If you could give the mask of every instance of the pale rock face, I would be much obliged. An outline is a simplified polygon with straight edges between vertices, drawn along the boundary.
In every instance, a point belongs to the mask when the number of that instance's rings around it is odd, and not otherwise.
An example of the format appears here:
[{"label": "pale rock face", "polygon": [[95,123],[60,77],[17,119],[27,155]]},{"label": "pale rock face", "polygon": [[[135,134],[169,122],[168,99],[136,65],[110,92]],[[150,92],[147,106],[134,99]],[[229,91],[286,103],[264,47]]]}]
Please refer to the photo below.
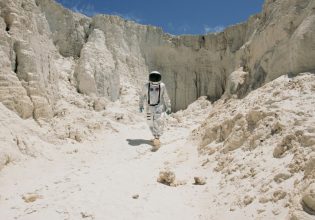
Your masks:
[{"label": "pale rock face", "polygon": [[[315,89],[314,84],[315,76],[311,73],[306,73],[290,78],[284,75],[252,92],[242,99],[233,98],[229,99],[223,98],[213,104],[208,118],[196,129],[192,133],[191,137],[199,146],[199,153],[207,159],[210,168],[224,176],[221,186],[223,191],[233,185],[238,189],[238,193],[232,192],[242,197],[251,188],[264,194],[258,201],[263,204],[273,201],[273,206],[283,211],[282,200],[289,204],[293,213],[291,219],[300,219],[296,216],[305,216],[305,219],[312,219],[310,214],[297,212],[302,209],[301,204],[301,198],[309,209],[314,210],[314,203],[313,184],[305,191],[305,186],[314,181],[314,143],[311,141],[315,134],[315,112],[313,106],[315,102],[314,93]],[[244,182],[249,183],[248,188]]]},{"label": "pale rock face", "polygon": [[0,159],[0,170],[6,165],[12,162],[20,160],[26,156],[33,157],[39,157],[37,156],[42,155],[47,151],[42,149],[43,144],[50,145],[42,140],[43,135],[43,131],[41,131],[34,121],[29,122],[22,119],[13,112],[8,109],[0,102],[1,131],[1,136]]},{"label": "pale rock face", "polygon": [[117,100],[119,97],[119,92],[120,88],[119,84],[119,75],[115,71],[115,62],[110,52],[107,48],[106,44],[106,40],[103,32],[95,28],[89,37],[89,41],[85,44],[81,52],[81,56],[75,72],[75,76],[77,80],[77,84],[78,90],[82,93],[89,95],[93,94],[104,97],[107,97],[113,101]]},{"label": "pale rock face", "polygon": [[[146,39],[150,40],[150,34],[159,36],[158,31],[156,34],[156,28],[139,25],[133,22],[124,20],[116,16],[98,15],[92,18],[91,28],[99,30],[103,32],[105,39],[105,45],[109,54],[106,56],[113,57],[114,63],[112,70],[112,74],[115,75],[114,80],[120,84],[114,86],[123,90],[132,85],[138,89],[142,88],[143,85],[147,78],[149,70],[141,50],[141,39]],[[118,97],[124,100],[124,97],[117,94],[117,89],[114,95],[116,100]],[[154,38],[150,43],[155,44]]]},{"label": "pale rock face", "polygon": [[[306,18],[305,18],[301,24],[294,33],[291,40],[290,44],[291,61],[292,69],[296,69],[296,72],[301,72],[301,70],[307,70],[311,71],[315,70],[315,66],[313,57],[315,57],[315,16],[314,14]],[[315,4],[312,5],[315,7]]]},{"label": "pale rock face", "polygon": [[10,93],[6,99],[2,95],[3,103],[11,109],[16,111],[21,117],[25,118],[34,117],[34,119],[48,119],[52,117],[52,103],[55,99],[56,83],[56,74],[54,65],[52,60],[56,53],[54,47],[48,38],[48,29],[45,21],[39,14],[34,1],[0,1],[1,11],[1,15],[6,27],[1,28],[1,35],[4,40],[3,50],[6,58],[2,59],[1,62],[11,63],[10,68],[6,64],[2,70],[9,83],[2,84],[2,88]]},{"label": "pale rock face", "polygon": [[27,95],[26,91],[19,80],[17,74],[13,71],[17,71],[16,66],[16,55],[13,49],[13,41],[10,36],[8,32],[12,27],[13,23],[12,19],[13,13],[8,13],[9,9],[2,3],[0,6],[1,10],[0,25],[0,42],[1,48],[0,52],[1,56],[0,83],[0,101],[11,110],[16,112],[23,118],[28,118],[32,116],[33,112],[33,105],[30,99]]},{"label": "pale rock face", "polygon": [[[5,67],[11,66],[11,70],[16,72],[29,98],[21,98],[22,94],[0,99],[23,117],[48,118],[53,115],[53,104],[59,96],[56,83],[60,74],[55,64],[59,53],[65,57],[73,57],[77,89],[84,94],[93,94],[106,97],[112,100],[122,99],[119,89],[126,90],[130,93],[141,88],[151,70],[157,70],[161,72],[172,101],[172,108],[176,111],[184,108],[201,96],[207,96],[209,100],[214,101],[218,99],[231,88],[231,81],[240,67],[247,73],[238,95],[240,97],[283,74],[294,74],[315,69],[313,60],[314,54],[314,17],[313,12],[314,0],[266,1],[262,13],[251,17],[246,23],[229,27],[224,31],[220,33],[201,36],[173,36],[163,33],[161,29],[155,27],[140,25],[115,16],[100,15],[90,18],[70,11],[57,4],[52,0],[41,0],[7,1],[1,0],[1,34],[4,46],[2,52],[8,59],[2,61]],[[11,100],[23,100],[23,104],[29,102],[25,111],[17,110]]]},{"label": "pale rock face", "polygon": [[83,15],[74,13],[69,10],[64,8],[52,0],[35,0],[36,3],[43,13],[49,26],[49,31],[50,29],[52,39],[57,48],[61,55],[68,57],[70,56],[75,57],[80,57],[81,50],[86,41],[88,37],[89,32],[90,18]]},{"label": "pale rock face", "polygon": [[[165,120],[170,127],[194,129],[192,139],[196,142],[201,159],[207,159],[202,165],[205,169],[212,170],[218,179],[218,198],[231,189],[238,189],[227,196],[236,200],[231,202],[239,205],[249,213],[258,205],[258,218],[264,218],[265,205],[275,207],[272,213],[280,218],[290,209],[290,219],[313,219],[314,203],[314,151],[315,147],[314,74],[310,73],[298,74],[315,70],[315,31],[314,0],[266,0],[262,13],[253,16],[245,23],[229,27],[220,33],[197,36],[174,36],[164,33],[160,28],[142,25],[127,21],[117,16],[99,15],[89,18],[66,9],[52,0],[0,0],[0,121],[1,128],[0,169],[12,162],[28,157],[44,156],[50,145],[67,142],[75,144],[93,139],[96,132],[101,130],[113,133],[119,132],[116,127],[119,123],[134,129],[140,119],[136,115],[138,93],[148,78],[148,73],[153,70],[160,71],[172,102],[172,109],[177,112]],[[180,185],[173,172],[161,172],[161,182],[175,186]],[[219,208],[225,201],[216,201]],[[206,120],[199,115],[210,114]],[[230,210],[238,211],[235,206]]]},{"label": "pale rock face", "polygon": [[249,76],[248,72],[243,71],[243,67],[240,67],[239,69],[235,71],[230,74],[227,81],[226,90],[224,95],[228,97],[234,96],[237,98],[242,98],[246,93],[248,84],[248,80]]}]

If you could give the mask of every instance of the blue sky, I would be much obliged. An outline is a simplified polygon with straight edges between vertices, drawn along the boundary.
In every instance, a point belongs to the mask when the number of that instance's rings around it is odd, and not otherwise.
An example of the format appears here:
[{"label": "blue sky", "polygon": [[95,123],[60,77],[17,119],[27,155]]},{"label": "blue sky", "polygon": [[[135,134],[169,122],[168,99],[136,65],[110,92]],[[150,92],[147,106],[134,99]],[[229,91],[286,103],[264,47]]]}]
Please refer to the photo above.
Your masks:
[{"label": "blue sky", "polygon": [[101,13],[102,14],[112,14],[121,16],[129,20],[133,20],[139,23],[152,25],[162,27],[164,31],[175,35],[184,34],[203,34],[211,32],[218,32],[228,26],[247,20],[249,16],[261,12],[264,0],[177,0],[160,0],[156,1],[142,0],[56,0],[66,7],[78,12],[91,16]]}]

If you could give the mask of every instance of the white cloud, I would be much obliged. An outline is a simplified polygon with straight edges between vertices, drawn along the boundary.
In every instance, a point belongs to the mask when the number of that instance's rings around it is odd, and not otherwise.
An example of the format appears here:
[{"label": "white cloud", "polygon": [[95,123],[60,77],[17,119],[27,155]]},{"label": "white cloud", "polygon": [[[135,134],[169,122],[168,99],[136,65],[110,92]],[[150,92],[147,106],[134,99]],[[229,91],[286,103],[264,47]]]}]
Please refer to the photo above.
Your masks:
[{"label": "white cloud", "polygon": [[205,34],[210,33],[217,33],[222,32],[225,28],[224,26],[220,25],[212,27],[208,26],[209,25],[204,25],[204,32]]}]

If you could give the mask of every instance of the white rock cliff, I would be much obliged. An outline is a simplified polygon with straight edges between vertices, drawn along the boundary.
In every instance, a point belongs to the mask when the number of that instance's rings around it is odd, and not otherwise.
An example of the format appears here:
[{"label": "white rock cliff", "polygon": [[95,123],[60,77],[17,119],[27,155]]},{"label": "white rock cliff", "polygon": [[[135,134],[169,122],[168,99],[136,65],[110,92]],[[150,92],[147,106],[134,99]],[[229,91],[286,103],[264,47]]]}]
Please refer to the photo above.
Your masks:
[{"label": "white rock cliff", "polygon": [[[64,8],[53,0],[0,0],[0,169],[25,158],[36,158],[37,162],[52,172],[40,170],[40,166],[26,163],[38,177],[49,175],[59,180],[44,183],[40,181],[35,193],[40,192],[45,196],[35,194],[34,199],[49,201],[49,207],[42,203],[29,212],[29,204],[20,203],[21,196],[12,195],[13,191],[5,189],[8,184],[23,193],[22,188],[35,185],[33,176],[27,179],[29,184],[17,185],[18,178],[24,179],[25,172],[17,177],[8,171],[1,178],[11,177],[10,181],[0,185],[0,203],[6,207],[4,216],[24,217],[30,214],[39,215],[46,207],[60,218],[67,215],[74,219],[95,217],[84,211],[78,214],[76,201],[69,190],[77,187],[75,178],[82,178],[83,186],[75,194],[91,197],[91,209],[103,217],[101,209],[95,211],[95,194],[99,194],[97,186],[116,193],[112,198],[116,205],[105,207],[109,214],[114,209],[113,218],[127,216],[139,217],[140,210],[150,210],[143,215],[143,219],[165,218],[164,208],[160,213],[160,206],[156,207],[154,201],[163,201],[157,195],[170,195],[171,200],[162,202],[164,206],[186,199],[167,214],[173,220],[175,214],[192,220],[198,216],[207,219],[254,219],[314,219],[315,139],[314,80],[315,62],[315,0],[266,0],[262,12],[249,18],[247,22],[226,28],[223,32],[196,36],[189,35],[175,36],[165,33],[158,27],[142,25],[116,16],[102,15],[88,17]],[[167,124],[164,145],[159,152],[163,156],[157,158],[145,151],[148,143],[136,145],[140,140],[130,140],[132,148],[125,143],[127,138],[145,133],[145,121],[137,112],[138,94],[152,69],[160,71],[171,99],[173,114],[166,117]],[[181,180],[177,191],[165,191],[152,183],[160,166],[173,168],[172,174]],[[141,206],[136,206],[119,195],[129,193],[130,187],[123,184],[112,184],[111,175],[100,181],[96,175],[85,178],[91,172],[100,171],[100,176],[112,174],[117,180],[123,176],[125,183],[134,182],[133,188],[145,191],[147,197],[133,193]],[[59,207],[65,206],[65,198],[53,197],[58,190],[70,200],[73,210],[59,211]],[[194,177],[202,178],[204,183],[189,186]],[[98,186],[84,185],[88,178]],[[80,166],[73,179],[67,176],[74,173],[76,166]],[[150,200],[150,209],[145,209],[149,197],[157,200]],[[117,207],[129,207],[121,212]],[[9,169],[24,170],[17,166]],[[201,190],[193,187],[210,187]],[[84,187],[95,191],[91,194]],[[104,203],[109,202],[102,197]]]},{"label": "white rock cliff", "polygon": [[[227,80],[232,72],[241,67],[248,73],[246,82],[242,87],[243,95],[256,88],[284,74],[295,74],[315,69],[315,65],[313,61],[314,53],[315,26],[314,1],[308,0],[266,1],[262,13],[253,16],[245,23],[229,27],[221,33],[198,36],[173,36],[163,33],[161,29],[155,27],[140,25],[116,16],[98,15],[92,18],[77,14],[65,9],[51,0],[27,0],[7,1],[1,0],[1,20],[2,70],[6,83],[2,84],[3,91],[20,85],[21,89],[9,95],[4,95],[0,97],[4,104],[24,117],[46,118],[52,115],[53,103],[58,96],[55,82],[58,78],[59,72],[55,66],[56,60],[72,60],[74,71],[74,82],[79,92],[101,96],[105,96],[112,100],[119,99],[119,88],[127,81],[137,85],[142,82],[150,70],[156,69],[162,72],[164,80],[169,90],[174,110],[184,109],[200,96],[206,96],[213,101],[219,99],[227,89]],[[29,106],[22,109],[18,106],[22,104]]]}]

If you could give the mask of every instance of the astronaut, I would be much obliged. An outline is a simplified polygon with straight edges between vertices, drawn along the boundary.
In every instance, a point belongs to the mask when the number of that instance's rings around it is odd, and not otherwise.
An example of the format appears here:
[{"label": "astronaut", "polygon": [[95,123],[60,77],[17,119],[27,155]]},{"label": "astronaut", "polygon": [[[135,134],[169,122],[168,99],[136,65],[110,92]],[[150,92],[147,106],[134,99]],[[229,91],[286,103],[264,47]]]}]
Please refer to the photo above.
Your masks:
[{"label": "astronaut", "polygon": [[154,137],[153,142],[153,146],[152,151],[157,151],[160,147],[160,138],[163,133],[164,125],[163,114],[168,113],[166,114],[171,114],[171,104],[165,85],[161,80],[161,75],[158,71],[154,71],[149,74],[149,81],[144,86],[142,91],[140,95],[140,99],[139,106],[140,112],[144,112],[144,103],[146,100],[146,105],[147,121],[150,129]]}]

